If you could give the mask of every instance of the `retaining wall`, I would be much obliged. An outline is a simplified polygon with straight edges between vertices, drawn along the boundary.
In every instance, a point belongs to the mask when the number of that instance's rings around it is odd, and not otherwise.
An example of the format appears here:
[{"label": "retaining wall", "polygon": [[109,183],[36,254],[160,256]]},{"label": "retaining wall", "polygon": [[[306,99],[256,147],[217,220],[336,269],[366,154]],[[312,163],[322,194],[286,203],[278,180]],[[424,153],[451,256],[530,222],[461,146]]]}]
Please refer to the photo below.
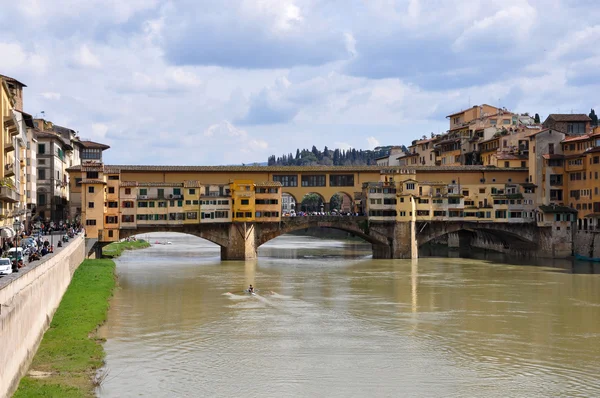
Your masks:
[{"label": "retaining wall", "polygon": [[600,232],[595,230],[593,231],[579,230],[575,232],[574,248],[575,254],[593,258],[600,258]]},{"label": "retaining wall", "polygon": [[17,273],[0,278],[0,397],[9,396],[16,388],[20,379],[25,375],[42,338],[72,278],[73,273],[85,258],[85,240],[82,234],[74,238],[64,247],[55,253],[44,257],[43,260],[35,262],[22,269]]}]

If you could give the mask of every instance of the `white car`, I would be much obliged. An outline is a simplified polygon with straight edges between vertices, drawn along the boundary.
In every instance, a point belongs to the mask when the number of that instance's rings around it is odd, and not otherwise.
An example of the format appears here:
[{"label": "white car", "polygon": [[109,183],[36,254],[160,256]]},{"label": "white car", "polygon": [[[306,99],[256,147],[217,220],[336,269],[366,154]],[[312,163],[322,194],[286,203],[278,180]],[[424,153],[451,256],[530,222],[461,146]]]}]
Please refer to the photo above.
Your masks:
[{"label": "white car", "polygon": [[12,262],[10,258],[0,258],[0,275],[8,275],[12,273]]}]

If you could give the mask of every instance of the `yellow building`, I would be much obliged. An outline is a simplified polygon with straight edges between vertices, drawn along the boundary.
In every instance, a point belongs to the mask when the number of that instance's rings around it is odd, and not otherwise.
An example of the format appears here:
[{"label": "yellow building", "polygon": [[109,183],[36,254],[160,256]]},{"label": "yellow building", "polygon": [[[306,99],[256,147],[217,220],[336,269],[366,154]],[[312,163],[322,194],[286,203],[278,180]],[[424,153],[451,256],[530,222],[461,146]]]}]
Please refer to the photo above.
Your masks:
[{"label": "yellow building", "polygon": [[251,222],[255,220],[255,191],[254,182],[251,180],[234,180],[230,185],[233,205],[232,208],[233,217],[232,218],[233,222]]},{"label": "yellow building", "polygon": [[259,222],[278,222],[281,218],[281,183],[277,182],[268,181],[266,182],[258,182],[254,184],[255,188],[255,219]]},{"label": "yellow building", "polygon": [[1,203],[0,216],[3,225],[12,227],[15,220],[15,212],[18,208],[18,204],[23,199],[20,193],[21,187],[15,182],[15,149],[15,136],[19,134],[19,126],[14,111],[17,102],[15,97],[6,82],[5,78],[0,77],[0,120],[2,128],[1,141],[3,152],[0,175],[0,199]]}]

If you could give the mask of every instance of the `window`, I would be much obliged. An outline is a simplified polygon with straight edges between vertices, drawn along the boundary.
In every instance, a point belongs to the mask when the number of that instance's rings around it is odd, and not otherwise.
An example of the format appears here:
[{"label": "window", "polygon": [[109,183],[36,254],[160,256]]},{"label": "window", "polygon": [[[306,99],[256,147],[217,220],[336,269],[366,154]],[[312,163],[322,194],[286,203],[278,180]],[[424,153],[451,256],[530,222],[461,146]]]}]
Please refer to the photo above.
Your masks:
[{"label": "window", "polygon": [[38,195],[37,199],[38,205],[44,206],[42,205],[46,205],[46,195],[44,194],[38,194]]},{"label": "window", "polygon": [[249,199],[241,199],[241,205],[249,205]]},{"label": "window", "polygon": [[134,215],[122,215],[121,217],[121,221],[124,223],[128,223],[134,222]]},{"label": "window", "polygon": [[125,193],[126,195],[130,195],[131,193],[131,188],[125,188]]},{"label": "window", "polygon": [[122,203],[122,207],[125,208],[134,208],[134,202],[132,201],[123,201]]},{"label": "window", "polygon": [[181,195],[181,189],[179,188],[174,188],[173,191],[173,195]]},{"label": "window", "polygon": [[550,143],[549,142],[548,147],[549,154],[554,154],[554,143]]},{"label": "window", "polygon": [[114,194],[115,192],[115,188],[113,187],[108,187],[108,193],[110,194]]},{"label": "window", "polygon": [[148,195],[147,190],[147,189],[142,188],[140,189],[139,190],[139,194],[142,196],[146,196]]},{"label": "window", "polygon": [[106,224],[117,224],[118,222],[118,217],[116,216],[105,216]]},{"label": "window", "polygon": [[490,119],[490,125],[493,126],[497,125],[497,119]]},{"label": "window", "polygon": [[567,128],[567,130],[568,134],[579,135],[585,134],[585,123],[581,122],[574,122],[572,123],[568,123]]},{"label": "window", "polygon": [[37,170],[38,175],[38,179],[41,180],[45,180],[46,178],[46,170],[41,168],[38,168],[38,172]]},{"label": "window", "polygon": [[113,236],[113,230],[109,230],[108,233],[108,235],[111,239]]},{"label": "window", "polygon": [[522,168],[526,168],[527,166],[526,165],[526,161],[521,161],[521,166]]},{"label": "window", "polygon": [[186,217],[187,219],[191,219],[193,220],[198,219],[198,212],[186,212]]},{"label": "window", "polygon": [[94,219],[90,219],[86,220],[86,225],[91,226],[95,226],[96,224],[96,220]]},{"label": "window", "polygon": [[326,186],[326,184],[325,175],[303,175],[302,178],[302,186],[305,187],[313,187],[317,186],[322,187]]},{"label": "window", "polygon": [[94,208],[94,202],[88,202],[88,208]]},{"label": "window", "polygon": [[414,190],[415,188],[415,183],[406,183],[406,189],[409,190]]},{"label": "window", "polygon": [[46,152],[46,148],[45,144],[38,144],[38,154],[45,154]]},{"label": "window", "polygon": [[89,186],[88,189],[88,193],[94,193],[94,188],[93,186]]},{"label": "window", "polygon": [[189,189],[188,191],[190,195],[194,195],[196,194],[196,190],[194,189]]},{"label": "window", "polygon": [[229,218],[228,211],[215,211],[215,218]]},{"label": "window", "polygon": [[158,207],[161,208],[166,208],[167,206],[167,202],[165,201],[159,201],[158,203]]},{"label": "window", "polygon": [[503,125],[508,125],[512,122],[511,121],[510,119],[503,119]]},{"label": "window", "polygon": [[99,177],[99,173],[97,172],[87,172],[86,174],[86,178],[91,179],[98,179]]},{"label": "window", "polygon": [[81,153],[81,159],[88,160],[97,160],[101,159],[102,152],[101,149],[93,148],[84,148]]},{"label": "window", "polygon": [[346,175],[330,175],[330,186],[339,186],[337,187],[346,186],[354,186],[354,175],[350,174]]},{"label": "window", "polygon": [[118,202],[114,201],[110,201],[112,202],[108,202],[108,208],[118,208]]},{"label": "window", "polygon": [[108,180],[119,180],[119,176],[117,175],[110,175],[109,177],[108,175]]}]

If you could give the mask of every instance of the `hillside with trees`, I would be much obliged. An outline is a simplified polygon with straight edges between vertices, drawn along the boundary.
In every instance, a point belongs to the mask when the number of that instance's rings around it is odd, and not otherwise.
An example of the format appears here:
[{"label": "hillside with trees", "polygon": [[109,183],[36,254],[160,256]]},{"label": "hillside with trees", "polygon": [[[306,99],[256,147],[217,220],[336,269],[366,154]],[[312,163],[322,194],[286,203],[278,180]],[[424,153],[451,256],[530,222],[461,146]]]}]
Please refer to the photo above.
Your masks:
[{"label": "hillside with trees", "polygon": [[338,149],[330,150],[326,145],[322,152],[313,145],[311,150],[305,149],[297,149],[295,156],[293,153],[285,154],[279,157],[272,155],[268,157],[268,166],[312,166],[316,165],[333,166],[347,166],[376,165],[376,159],[383,156],[387,156],[392,146],[378,147],[372,150],[358,150],[353,148],[346,150]]}]

